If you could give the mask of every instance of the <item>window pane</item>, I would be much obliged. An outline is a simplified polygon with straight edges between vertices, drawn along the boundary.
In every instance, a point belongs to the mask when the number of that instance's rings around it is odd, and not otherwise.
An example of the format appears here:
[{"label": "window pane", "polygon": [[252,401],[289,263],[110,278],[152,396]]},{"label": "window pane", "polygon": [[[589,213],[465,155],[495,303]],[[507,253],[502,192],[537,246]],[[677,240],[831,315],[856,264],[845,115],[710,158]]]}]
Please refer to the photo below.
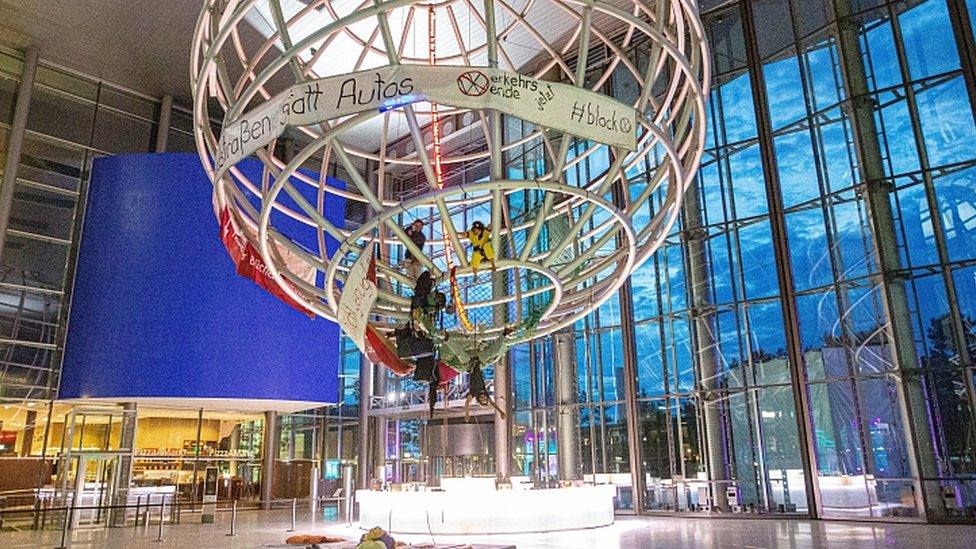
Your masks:
[{"label": "window pane", "polygon": [[732,183],[736,218],[741,219],[764,214],[768,211],[765,186],[759,149],[758,145],[753,145],[730,155],[728,160]]},{"label": "window pane", "polygon": [[788,208],[809,200],[817,198],[821,195],[819,184],[816,164],[809,132],[804,130],[787,133],[774,137],[774,147],[784,206]]},{"label": "window pane", "polygon": [[792,268],[797,289],[801,290],[819,287],[830,283],[833,278],[832,267],[831,248],[826,237],[823,213],[819,207],[812,208],[787,214],[786,219]]},{"label": "window pane", "polygon": [[63,239],[70,239],[74,217],[75,197],[33,187],[19,182],[15,188],[9,223],[11,228],[35,234]]},{"label": "window pane", "polygon": [[976,168],[971,168],[952,173],[934,180],[933,184],[939,204],[945,235],[948,254],[951,261],[958,261],[976,258],[976,191]]},{"label": "window pane", "polygon": [[4,253],[2,258],[3,266],[9,273],[5,281],[40,288],[61,290],[62,286],[68,251],[69,247],[65,245],[41,241],[8,234],[4,248]]},{"label": "window pane", "polygon": [[925,191],[924,183],[897,190],[896,214],[900,217],[901,240],[905,263],[914,267],[938,263],[938,258],[933,225]]},{"label": "window pane", "polygon": [[746,63],[746,56],[739,7],[734,5],[731,9],[726,9],[706,18],[706,26],[709,30],[709,40],[714,60],[716,73],[724,73],[745,67]]},{"label": "window pane", "polygon": [[94,103],[83,102],[71,96],[41,87],[35,87],[32,94],[27,124],[28,129],[39,133],[56,137],[78,144],[85,145],[89,143],[95,107]]},{"label": "window pane", "polygon": [[759,52],[762,59],[766,59],[793,43],[795,39],[791,22],[792,20],[790,11],[789,0],[753,0],[754,26],[762,31],[757,33]]},{"label": "window pane", "polygon": [[17,91],[20,79],[12,78],[0,72],[0,123],[8,125],[12,122]]},{"label": "window pane", "polygon": [[917,86],[916,100],[918,107],[919,117],[930,167],[936,167],[971,160],[976,156],[976,149],[972,146],[976,140],[976,129],[973,122],[973,109],[967,94],[962,76],[941,84],[930,87]]},{"label": "window pane", "polygon": [[725,83],[719,87],[718,94],[721,100],[722,110],[722,126],[725,136],[725,143],[731,144],[755,137],[757,133],[754,108],[749,73],[744,73]]},{"label": "window pane", "polygon": [[778,129],[804,118],[806,114],[805,101],[798,63],[795,53],[791,51],[787,57],[764,65],[763,71],[770,112],[770,120],[774,130]]},{"label": "window pane", "polygon": [[77,191],[81,180],[86,155],[83,149],[28,136],[25,140],[17,175],[23,179],[68,190]]},{"label": "window pane", "polygon": [[138,152],[145,152],[149,150],[150,142],[155,132],[155,127],[149,122],[136,118],[124,115],[108,109],[100,108],[97,114],[92,147],[111,153]]},{"label": "window pane", "polygon": [[59,296],[0,286],[0,338],[42,343],[54,343],[55,329],[60,311],[61,298]]},{"label": "window pane", "polygon": [[768,219],[742,227],[737,231],[740,251],[742,258],[741,270],[745,288],[746,298],[757,298],[778,295],[779,289],[776,270],[769,268],[769,261],[774,255],[770,225]]},{"label": "window pane", "polygon": [[[959,68],[959,60],[955,42],[952,38],[951,27],[946,2],[942,0],[928,0],[902,13],[898,17],[912,80],[953,70]],[[939,40],[932,38],[936,35],[940,36]]]},{"label": "window pane", "polygon": [[664,365],[666,358],[661,349],[660,324],[651,322],[635,325],[637,357],[638,393],[642,397],[665,395]]}]

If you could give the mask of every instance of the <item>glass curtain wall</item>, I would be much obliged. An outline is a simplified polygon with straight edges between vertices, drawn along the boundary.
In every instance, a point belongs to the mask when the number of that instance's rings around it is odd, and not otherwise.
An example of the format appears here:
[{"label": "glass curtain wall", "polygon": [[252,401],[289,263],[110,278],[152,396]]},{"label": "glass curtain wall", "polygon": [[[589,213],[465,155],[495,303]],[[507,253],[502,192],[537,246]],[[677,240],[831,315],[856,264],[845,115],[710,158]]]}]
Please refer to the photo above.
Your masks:
[{"label": "glass curtain wall", "polygon": [[335,480],[340,478],[341,465],[356,463],[357,456],[358,410],[360,398],[370,398],[360,394],[359,373],[361,354],[353,342],[344,336],[340,338],[340,386],[339,404],[322,409],[322,418],[324,439],[318,449],[324,479]]},{"label": "glass curtain wall", "polygon": [[[974,162],[972,1],[759,0],[727,3],[704,14],[713,54],[715,85],[709,103],[709,140],[692,211],[685,209],[680,231],[632,278],[637,343],[641,457],[649,510],[693,508],[704,503],[693,479],[713,478],[723,499],[726,485],[737,489],[730,504],[771,513],[816,510],[824,517],[916,517],[918,470],[933,462],[938,488],[925,504],[933,517],[972,514],[974,450],[973,402],[974,308]],[[930,423],[913,436],[931,437],[935,455],[920,455],[905,419],[906,401],[898,380],[917,374]],[[715,407],[722,424],[720,448],[701,447],[708,408]],[[894,341],[890,315],[907,306],[915,341]],[[869,206],[869,195],[878,187],[890,203],[893,233],[883,232],[884,208]],[[890,238],[897,238],[898,266],[883,268],[877,250]],[[869,131],[880,141],[880,158],[867,156],[857,146]],[[892,279],[905,283],[907,304],[885,299]],[[708,391],[707,355],[718,356],[716,391]],[[718,452],[728,469],[708,471],[700,456]],[[857,62],[866,77],[866,90],[855,94],[852,73]],[[858,108],[871,108],[871,125],[853,119]],[[709,333],[695,333],[690,319],[703,319]],[[692,286],[694,270],[705,270],[704,285]],[[876,162],[884,181],[865,180]],[[915,363],[898,363],[907,344]],[[804,402],[796,403],[795,383],[802,383]],[[811,455],[811,480],[800,456]],[[842,35],[851,27],[853,40]]]},{"label": "glass curtain wall", "polygon": [[[6,457],[41,456],[44,444],[28,442],[47,429],[47,400],[56,398],[73,276],[73,259],[76,253],[91,160],[99,155],[154,150],[160,102],[145,96],[47,64],[42,59],[36,71],[7,230],[3,236],[3,257],[0,267],[0,404],[2,408],[2,441],[17,439],[16,451],[4,451]],[[25,63],[23,53],[0,47],[0,174],[6,169],[6,156],[19,86]],[[168,150],[194,151],[191,117],[187,110],[173,109],[168,136]]]},{"label": "glass curtain wall", "polygon": [[[697,187],[688,194],[682,218],[660,251],[633,275],[630,299],[610,301],[575,327],[581,473],[630,484],[630,444],[636,444],[645,511],[722,511],[849,518],[971,518],[976,508],[976,427],[973,422],[976,348],[976,139],[973,24],[976,0],[741,0],[703,3],[703,17],[712,48],[714,85],[707,107],[708,142]],[[543,482],[557,474],[552,342],[548,339],[513,349],[514,457],[518,472]],[[627,432],[623,366],[629,352],[637,359],[637,432]],[[628,173],[628,194],[635,197],[649,181],[640,165]],[[534,169],[531,150],[507,158],[513,170]],[[576,169],[599,171],[606,158],[594,154]],[[635,336],[633,348],[623,345],[631,318]],[[613,79],[611,91],[624,97],[627,83]],[[514,211],[533,198],[514,196],[509,207]]]},{"label": "glass curtain wall", "polygon": [[[857,16],[861,27],[860,37],[868,78],[868,87],[875,104],[877,130],[881,143],[884,171],[890,188],[901,267],[894,275],[906,280],[916,356],[932,426],[929,434],[934,442],[935,467],[947,517],[973,515],[976,502],[976,429],[972,418],[976,401],[973,364],[976,357],[976,288],[973,264],[976,257],[976,198],[976,127],[973,120],[973,12],[976,2],[930,0],[910,3],[871,3]],[[935,33],[942,33],[942,39],[934,40]]]}]

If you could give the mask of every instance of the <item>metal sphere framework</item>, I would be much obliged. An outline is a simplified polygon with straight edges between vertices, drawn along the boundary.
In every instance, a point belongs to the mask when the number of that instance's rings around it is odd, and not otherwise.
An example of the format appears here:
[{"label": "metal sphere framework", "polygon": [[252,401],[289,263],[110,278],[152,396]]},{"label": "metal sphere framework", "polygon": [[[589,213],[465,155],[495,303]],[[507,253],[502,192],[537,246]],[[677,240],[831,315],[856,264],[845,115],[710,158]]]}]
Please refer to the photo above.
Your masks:
[{"label": "metal sphere framework", "polygon": [[[404,253],[411,252],[462,311],[443,328],[451,332],[505,335],[507,346],[567,327],[613,296],[633,270],[658,249],[676,221],[684,192],[695,176],[705,141],[705,97],[710,69],[701,23],[694,0],[365,0],[207,0],[199,18],[192,50],[195,137],[203,165],[214,183],[214,210],[259,252],[269,275],[290,299],[319,316],[336,320],[344,280],[363,251],[375,250],[379,294],[371,311],[375,323],[393,324],[409,318],[413,281],[400,267]],[[474,219],[486,224],[496,259],[493,272],[484,261],[475,273],[467,230]],[[361,224],[346,228],[327,221],[326,197],[339,196],[366,213]],[[423,219],[428,241],[422,251],[411,243],[402,226]],[[255,155],[265,166],[260,180],[245,176],[238,163]],[[345,184],[326,176],[330,162],[340,166]],[[327,255],[324,242],[331,237],[341,243],[336,254]],[[519,158],[520,170],[509,168]]]}]

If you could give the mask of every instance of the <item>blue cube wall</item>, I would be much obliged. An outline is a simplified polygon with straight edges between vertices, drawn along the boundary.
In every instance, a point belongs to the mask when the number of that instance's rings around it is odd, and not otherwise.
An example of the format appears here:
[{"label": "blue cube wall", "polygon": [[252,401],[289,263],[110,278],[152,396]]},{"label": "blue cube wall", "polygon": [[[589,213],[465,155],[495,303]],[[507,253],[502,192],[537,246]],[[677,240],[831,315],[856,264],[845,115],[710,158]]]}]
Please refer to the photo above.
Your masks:
[{"label": "blue cube wall", "polygon": [[[211,208],[211,185],[195,154],[165,153],[105,157],[94,160],[71,309],[59,397],[64,398],[105,398],[138,400],[142,397],[237,399],[257,399],[333,403],[338,399],[339,330],[335,323],[319,318],[310,319],[235,273],[235,267],[219,239],[218,223]],[[330,196],[326,203],[326,217],[339,227],[344,223],[345,200]],[[244,172],[259,182],[261,163],[249,160],[240,165]],[[338,244],[330,239],[326,246],[331,254]]]}]

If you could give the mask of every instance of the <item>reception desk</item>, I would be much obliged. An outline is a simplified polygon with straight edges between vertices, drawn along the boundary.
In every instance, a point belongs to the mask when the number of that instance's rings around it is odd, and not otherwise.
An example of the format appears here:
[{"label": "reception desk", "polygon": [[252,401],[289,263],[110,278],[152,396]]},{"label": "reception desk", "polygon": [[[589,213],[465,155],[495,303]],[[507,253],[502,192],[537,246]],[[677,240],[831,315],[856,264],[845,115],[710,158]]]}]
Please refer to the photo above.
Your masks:
[{"label": "reception desk", "polygon": [[445,491],[428,491],[394,492],[359,490],[356,495],[360,510],[360,525],[365,528],[380,526],[392,533],[425,534],[492,534],[546,532],[599,527],[612,524],[614,518],[613,499],[616,493],[613,485],[601,485],[539,490],[486,490],[459,486]]}]

